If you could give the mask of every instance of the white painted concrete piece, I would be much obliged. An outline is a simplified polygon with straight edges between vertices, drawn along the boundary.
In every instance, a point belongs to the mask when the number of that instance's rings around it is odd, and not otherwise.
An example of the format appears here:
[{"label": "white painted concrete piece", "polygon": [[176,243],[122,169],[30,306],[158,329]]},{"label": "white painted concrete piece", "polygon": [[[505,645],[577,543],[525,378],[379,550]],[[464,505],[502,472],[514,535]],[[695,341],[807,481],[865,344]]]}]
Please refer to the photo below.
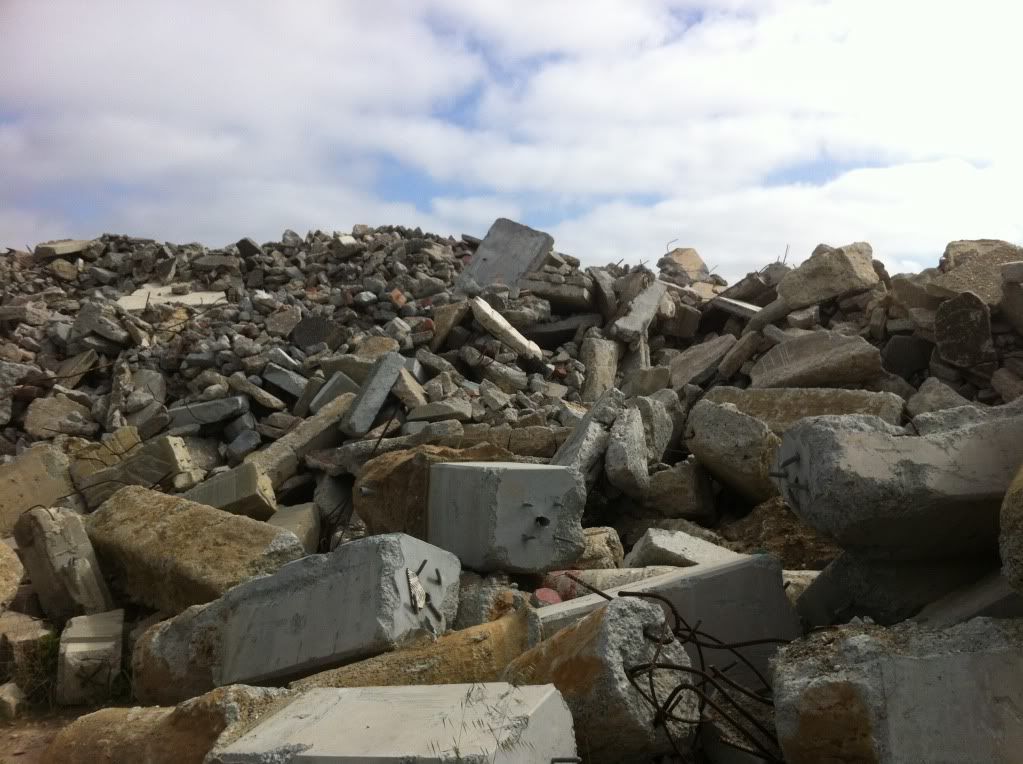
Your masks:
[{"label": "white painted concrete piece", "polygon": [[571,714],[560,693],[551,685],[513,687],[505,683],[397,687],[327,688],[311,690],[219,752],[214,760],[222,764],[264,764],[288,762],[292,764],[347,764],[381,762],[392,764],[450,764],[457,761],[496,764],[549,764],[552,759],[575,757],[576,749]]}]

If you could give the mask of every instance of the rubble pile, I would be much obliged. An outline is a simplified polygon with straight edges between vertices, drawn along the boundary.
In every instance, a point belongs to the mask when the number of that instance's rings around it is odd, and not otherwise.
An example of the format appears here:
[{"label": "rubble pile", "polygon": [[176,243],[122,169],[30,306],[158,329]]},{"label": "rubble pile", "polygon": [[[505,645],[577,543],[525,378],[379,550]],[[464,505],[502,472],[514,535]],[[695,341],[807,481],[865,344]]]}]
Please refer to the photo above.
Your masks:
[{"label": "rubble pile", "polygon": [[667,252],[651,269],[620,264],[585,268],[544,233],[501,218],[484,237],[445,238],[397,226],[295,234],[261,244],[247,238],[220,250],[121,236],[45,243],[0,259],[0,595],[1,709],[11,717],[40,702],[100,709],[67,725],[47,752],[52,762],[478,761],[523,762],[817,762],[1016,761],[1023,742],[1023,723],[1012,699],[1023,687],[1023,248],[997,240],[952,241],[934,269],[891,277],[866,243],[818,247],[796,268],[777,261],[729,286],[689,247]]}]

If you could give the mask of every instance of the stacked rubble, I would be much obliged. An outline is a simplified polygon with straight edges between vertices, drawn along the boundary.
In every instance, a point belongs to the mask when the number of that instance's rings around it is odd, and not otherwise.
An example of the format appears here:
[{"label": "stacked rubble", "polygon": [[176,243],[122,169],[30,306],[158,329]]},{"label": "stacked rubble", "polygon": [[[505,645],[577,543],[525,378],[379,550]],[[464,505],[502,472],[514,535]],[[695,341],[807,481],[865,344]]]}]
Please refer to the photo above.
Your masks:
[{"label": "stacked rubble", "polygon": [[[867,243],[818,247],[798,268],[775,262],[729,286],[690,248],[671,250],[651,269],[621,265],[583,268],[546,234],[500,218],[485,237],[454,240],[400,227],[296,235],[214,249],[119,236],[46,243],[0,260],[0,590],[4,710],[46,700],[84,707],[141,702],[145,709],[108,708],[82,717],[57,736],[50,761],[449,761],[792,761],[1015,761],[1023,724],[1007,700],[1023,686],[1019,647],[1023,598],[1023,248],[993,240],[951,242],[935,269],[890,277]],[[909,709],[927,721],[907,730],[890,726]]]}]

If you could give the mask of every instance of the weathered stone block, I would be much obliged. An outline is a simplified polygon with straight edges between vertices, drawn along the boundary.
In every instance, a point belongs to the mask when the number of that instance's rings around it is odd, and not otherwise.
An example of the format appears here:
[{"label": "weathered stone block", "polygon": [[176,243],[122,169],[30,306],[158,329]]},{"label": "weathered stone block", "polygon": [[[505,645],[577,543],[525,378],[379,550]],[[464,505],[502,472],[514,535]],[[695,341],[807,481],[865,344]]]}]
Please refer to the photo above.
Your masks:
[{"label": "weathered stone block", "polygon": [[71,619],[61,635],[57,669],[56,702],[62,705],[80,705],[104,702],[110,698],[115,680],[121,672],[122,651],[124,635],[124,610],[114,610],[103,613],[79,616]]}]

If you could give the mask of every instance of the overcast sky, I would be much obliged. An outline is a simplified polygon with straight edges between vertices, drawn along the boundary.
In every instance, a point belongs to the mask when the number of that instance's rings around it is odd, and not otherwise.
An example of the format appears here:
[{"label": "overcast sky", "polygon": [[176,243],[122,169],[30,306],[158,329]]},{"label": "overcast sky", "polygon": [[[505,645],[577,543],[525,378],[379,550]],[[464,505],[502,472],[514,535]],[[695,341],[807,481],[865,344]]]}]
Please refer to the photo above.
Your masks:
[{"label": "overcast sky", "polygon": [[278,240],[283,229],[349,230],[353,223],[417,225],[440,234],[481,234],[500,215],[552,232],[560,249],[590,263],[656,261],[667,245],[695,247],[729,281],[790,251],[789,262],[803,260],[816,244],[867,240],[893,273],[935,265],[949,239],[984,237],[1023,241],[1023,113],[1019,46],[1023,4],[1010,2],[731,0],[707,3],[661,0],[352,0],[348,2],[135,2],[0,0],[0,246],[24,247],[48,239],[116,232],[220,247],[242,236]]}]

